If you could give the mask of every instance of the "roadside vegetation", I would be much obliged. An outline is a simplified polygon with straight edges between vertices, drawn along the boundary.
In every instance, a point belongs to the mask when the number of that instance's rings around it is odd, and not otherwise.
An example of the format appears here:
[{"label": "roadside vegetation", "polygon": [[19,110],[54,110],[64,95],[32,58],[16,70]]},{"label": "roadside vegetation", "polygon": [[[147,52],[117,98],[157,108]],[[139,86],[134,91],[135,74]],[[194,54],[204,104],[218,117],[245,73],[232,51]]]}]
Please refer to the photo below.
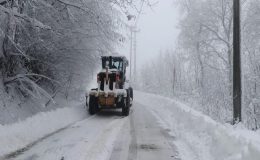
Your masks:
[{"label": "roadside vegetation", "polygon": [[[233,61],[232,63],[233,47],[233,26],[232,1],[227,0],[205,1],[198,0],[190,1],[178,1],[182,16],[182,19],[179,25],[180,31],[179,37],[175,48],[162,51],[161,55],[149,65],[145,66],[141,73],[141,81],[143,89],[154,93],[158,93],[170,96],[178,96],[192,104],[197,109],[202,111],[216,120],[223,122],[232,122],[232,116],[233,112],[232,103],[232,84],[233,78],[232,74]],[[260,4],[260,0],[247,0],[241,2],[242,21],[241,26],[242,37],[241,41],[242,49],[241,55],[242,59],[243,108],[242,115],[243,122],[249,129],[258,129],[260,126],[260,112],[259,108],[260,104],[260,77],[260,60],[260,54],[259,47],[260,39],[259,30],[260,23],[259,18],[260,14],[259,10]]]}]

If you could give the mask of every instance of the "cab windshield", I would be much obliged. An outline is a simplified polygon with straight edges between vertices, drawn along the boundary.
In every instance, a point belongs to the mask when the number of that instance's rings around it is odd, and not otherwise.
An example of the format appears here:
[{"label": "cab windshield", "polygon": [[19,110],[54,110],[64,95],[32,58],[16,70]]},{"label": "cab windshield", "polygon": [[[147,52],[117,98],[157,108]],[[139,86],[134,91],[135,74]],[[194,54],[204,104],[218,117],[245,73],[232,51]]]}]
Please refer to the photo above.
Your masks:
[{"label": "cab windshield", "polygon": [[107,65],[109,68],[110,69],[114,69],[123,70],[123,61],[121,60],[115,59],[111,59],[111,63],[110,61],[107,57],[107,59],[105,58],[103,59],[102,60],[102,68],[105,69]]},{"label": "cab windshield", "polygon": [[122,62],[118,61],[113,61],[112,64],[111,69],[116,69],[121,70]]}]

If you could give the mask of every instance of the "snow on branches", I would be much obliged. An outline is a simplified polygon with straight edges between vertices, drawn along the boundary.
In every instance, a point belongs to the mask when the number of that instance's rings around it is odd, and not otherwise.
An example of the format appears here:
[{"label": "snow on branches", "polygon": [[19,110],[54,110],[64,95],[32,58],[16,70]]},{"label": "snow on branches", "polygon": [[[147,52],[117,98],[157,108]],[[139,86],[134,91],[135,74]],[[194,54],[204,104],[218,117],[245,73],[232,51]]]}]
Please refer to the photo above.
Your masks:
[{"label": "snow on branches", "polygon": [[[100,55],[112,53],[121,36],[117,29],[118,29],[121,17],[120,12],[113,2],[105,0],[98,1],[94,0],[77,0],[73,1],[63,0],[0,0],[0,58],[2,77],[7,93],[11,90],[16,90],[15,95],[19,94],[25,97],[32,97],[39,98],[42,96],[52,99],[52,93],[56,94],[58,90],[65,95],[67,98],[71,96],[80,97],[77,93],[82,93],[91,77],[97,65],[94,63]],[[126,2],[127,1],[119,1],[120,5]]]}]

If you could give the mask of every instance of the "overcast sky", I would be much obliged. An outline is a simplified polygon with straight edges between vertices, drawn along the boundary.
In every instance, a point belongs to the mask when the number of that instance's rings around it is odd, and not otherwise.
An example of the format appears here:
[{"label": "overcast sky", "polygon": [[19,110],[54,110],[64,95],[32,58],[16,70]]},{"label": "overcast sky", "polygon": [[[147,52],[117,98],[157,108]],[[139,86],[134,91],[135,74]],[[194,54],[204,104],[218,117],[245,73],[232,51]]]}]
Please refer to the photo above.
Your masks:
[{"label": "overcast sky", "polygon": [[[179,22],[179,12],[176,6],[174,6],[173,0],[160,0],[154,7],[153,5],[153,10],[147,7],[144,10],[138,22],[138,28],[141,31],[137,35],[137,58],[138,58],[137,62],[138,68],[142,66],[157,55],[159,54],[160,50],[174,49],[176,40],[178,35],[178,31],[177,26]],[[130,44],[126,44],[126,45],[123,49],[125,53],[129,56],[129,48]]]}]

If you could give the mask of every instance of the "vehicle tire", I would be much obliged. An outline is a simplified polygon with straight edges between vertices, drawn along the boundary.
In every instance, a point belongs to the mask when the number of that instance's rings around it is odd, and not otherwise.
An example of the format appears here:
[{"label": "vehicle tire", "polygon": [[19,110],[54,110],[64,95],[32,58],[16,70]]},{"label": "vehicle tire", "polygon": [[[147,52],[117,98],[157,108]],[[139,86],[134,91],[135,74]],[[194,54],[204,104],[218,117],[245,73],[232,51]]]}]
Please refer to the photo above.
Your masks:
[{"label": "vehicle tire", "polygon": [[134,88],[130,87],[129,86],[130,96],[132,99],[133,101],[133,89]]},{"label": "vehicle tire", "polygon": [[125,90],[127,91],[126,104],[128,107],[131,107],[131,102],[130,104],[131,100],[130,93],[130,89]]},{"label": "vehicle tire", "polygon": [[94,96],[90,96],[89,99],[89,114],[92,115],[93,115],[97,112],[98,106],[97,98]]},{"label": "vehicle tire", "polygon": [[125,91],[127,92],[126,102],[126,105],[130,107],[131,107],[131,102],[130,104],[131,100],[130,91],[129,89]]},{"label": "vehicle tire", "polygon": [[123,99],[122,108],[122,115],[124,116],[128,116],[129,115],[130,107],[130,96],[127,96],[127,97]]},{"label": "vehicle tire", "polygon": [[88,97],[86,95],[86,109],[88,106]]}]

